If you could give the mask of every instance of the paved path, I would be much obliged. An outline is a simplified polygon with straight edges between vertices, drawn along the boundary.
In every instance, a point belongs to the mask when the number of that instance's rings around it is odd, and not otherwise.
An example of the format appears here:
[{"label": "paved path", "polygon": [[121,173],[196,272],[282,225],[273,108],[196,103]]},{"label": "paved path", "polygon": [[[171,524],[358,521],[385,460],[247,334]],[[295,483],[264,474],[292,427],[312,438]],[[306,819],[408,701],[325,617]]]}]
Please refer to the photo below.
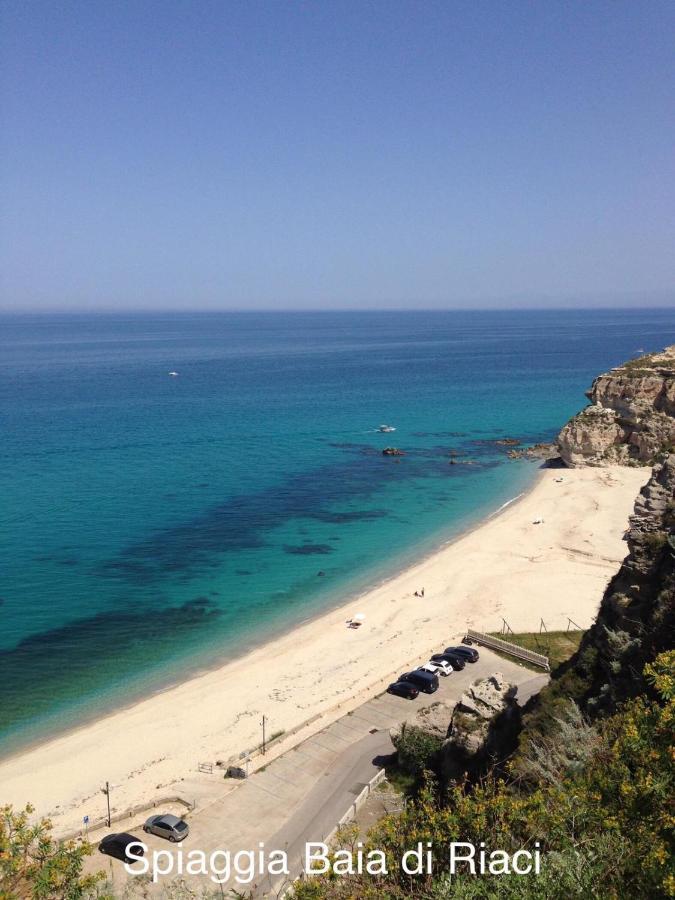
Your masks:
[{"label": "paved path", "polygon": [[[190,835],[182,850],[198,849],[209,853],[219,848],[232,851],[257,849],[262,841],[268,850],[287,850],[293,876],[300,874],[305,842],[322,840],[331,832],[365,786],[381,767],[382,759],[393,752],[388,729],[410,718],[420,706],[428,706],[441,700],[455,702],[472,682],[500,670],[507,680],[519,685],[519,701],[524,702],[549,679],[482,649],[479,663],[466,666],[463,671],[441,679],[439,691],[432,695],[421,694],[414,702],[385,694],[370,700],[251,775],[234,790],[190,816]],[[151,849],[176,850],[175,846],[153,836],[142,837]],[[128,878],[122,865],[116,862],[111,864],[115,884],[120,885]],[[232,878],[223,888],[244,888]],[[258,892],[261,897],[269,884],[258,885]],[[100,856],[94,861],[100,866]]]}]

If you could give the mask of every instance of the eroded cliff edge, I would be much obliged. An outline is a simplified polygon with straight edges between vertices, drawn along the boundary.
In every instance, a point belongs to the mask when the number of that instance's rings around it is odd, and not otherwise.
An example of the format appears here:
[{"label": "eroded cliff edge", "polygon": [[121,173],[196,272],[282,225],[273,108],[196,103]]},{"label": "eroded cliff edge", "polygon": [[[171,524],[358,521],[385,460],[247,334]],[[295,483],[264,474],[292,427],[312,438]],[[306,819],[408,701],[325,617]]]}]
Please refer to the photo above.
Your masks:
[{"label": "eroded cliff edge", "polygon": [[675,345],[671,345],[661,352],[638,357],[596,378],[588,394],[591,403],[564,426],[558,438],[558,452],[567,466],[601,466],[613,464],[636,465],[653,465],[675,446]]},{"label": "eroded cliff edge", "polygon": [[527,706],[521,738],[521,758],[531,740],[539,740],[573,700],[589,720],[613,714],[625,700],[640,694],[651,697],[654,688],[644,678],[644,667],[664,651],[672,649],[675,641],[675,454],[670,454],[654,468],[651,477],[638,495],[627,533],[628,554],[604,593],[596,621],[584,636],[577,653],[554,673],[552,682]]}]

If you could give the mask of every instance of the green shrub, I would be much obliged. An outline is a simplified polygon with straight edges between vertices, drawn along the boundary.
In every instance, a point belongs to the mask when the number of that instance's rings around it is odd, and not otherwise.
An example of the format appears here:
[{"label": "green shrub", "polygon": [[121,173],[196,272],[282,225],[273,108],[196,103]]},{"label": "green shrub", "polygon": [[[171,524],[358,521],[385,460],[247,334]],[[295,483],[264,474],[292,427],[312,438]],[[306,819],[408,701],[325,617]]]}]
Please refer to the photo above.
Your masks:
[{"label": "green shrub", "polygon": [[420,776],[423,771],[435,769],[442,744],[441,739],[420,728],[403,724],[400,734],[394,741],[397,752],[398,766],[402,771],[414,776]]}]

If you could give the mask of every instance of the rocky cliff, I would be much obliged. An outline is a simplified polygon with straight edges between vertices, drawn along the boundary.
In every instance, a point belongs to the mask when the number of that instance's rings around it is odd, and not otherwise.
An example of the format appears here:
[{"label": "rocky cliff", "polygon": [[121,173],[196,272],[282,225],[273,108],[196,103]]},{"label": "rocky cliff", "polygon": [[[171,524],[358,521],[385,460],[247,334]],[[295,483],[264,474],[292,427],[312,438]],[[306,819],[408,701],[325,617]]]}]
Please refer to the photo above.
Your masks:
[{"label": "rocky cliff", "polygon": [[[399,757],[399,764],[412,771],[435,767],[443,783],[461,780],[466,776],[477,777],[497,763],[501,762],[515,746],[520,724],[520,710],[515,699],[517,689],[505,680],[499,672],[475,682],[464,693],[456,705],[443,701],[418,709],[411,721],[390,729],[390,735]],[[427,754],[423,766],[414,764],[421,754]]]},{"label": "rocky cliff", "polygon": [[515,744],[520,726],[520,711],[515,699],[517,688],[505,681],[501,673],[495,673],[489,677],[476,682],[462,695],[453,712],[447,739],[443,743],[441,754],[441,774],[444,783],[460,780],[465,773],[475,777],[497,763],[502,761]]},{"label": "rocky cliff", "polygon": [[658,654],[673,647],[675,635],[675,454],[670,454],[654,468],[650,479],[637,498],[627,535],[629,553],[605,591],[595,623],[584,636],[576,654],[554,674],[551,684],[534,700],[525,717],[525,732],[537,732],[540,726],[560,709],[559,701],[573,699],[590,718],[613,713],[621,702],[640,693],[650,693],[651,686],[645,683],[642,674],[645,664],[653,661]]},{"label": "rocky cliff", "polygon": [[675,446],[675,344],[656,354],[646,355],[630,361],[596,378],[588,394],[591,404],[572,419],[562,430],[558,439],[558,450],[566,465],[573,467],[582,465],[601,466],[614,463],[639,465],[654,464],[664,452]]}]

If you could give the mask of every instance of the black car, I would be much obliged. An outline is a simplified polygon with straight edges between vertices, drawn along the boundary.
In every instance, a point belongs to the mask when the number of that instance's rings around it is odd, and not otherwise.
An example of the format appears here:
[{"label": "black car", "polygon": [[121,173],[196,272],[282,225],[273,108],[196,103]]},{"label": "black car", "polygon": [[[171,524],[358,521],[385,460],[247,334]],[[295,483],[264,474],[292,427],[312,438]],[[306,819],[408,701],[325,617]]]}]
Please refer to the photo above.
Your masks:
[{"label": "black car", "polygon": [[135,861],[128,854],[129,845],[134,844],[139,845],[133,848],[134,856],[143,856],[144,852],[143,848],[140,844],[139,838],[131,834],[122,832],[123,833],[115,833],[105,836],[98,846],[100,852],[118,859],[126,863],[130,863]]},{"label": "black car", "polygon": [[412,700],[419,696],[419,690],[413,683],[406,681],[398,681],[389,685],[387,689],[388,693],[392,694]]},{"label": "black car", "polygon": [[434,693],[439,688],[439,680],[437,675],[421,670],[414,670],[414,671],[402,674],[399,678],[399,682],[408,682],[412,684],[420,690],[426,693]]},{"label": "black car", "polygon": [[458,646],[446,648],[444,652],[458,654],[467,658],[468,662],[474,663],[478,661],[479,657],[479,652],[472,647],[464,645],[460,645]]},{"label": "black car", "polygon": [[454,670],[459,671],[465,668],[466,662],[466,658],[453,652],[445,652],[441,653],[435,654],[431,657],[432,661],[446,660]]}]

